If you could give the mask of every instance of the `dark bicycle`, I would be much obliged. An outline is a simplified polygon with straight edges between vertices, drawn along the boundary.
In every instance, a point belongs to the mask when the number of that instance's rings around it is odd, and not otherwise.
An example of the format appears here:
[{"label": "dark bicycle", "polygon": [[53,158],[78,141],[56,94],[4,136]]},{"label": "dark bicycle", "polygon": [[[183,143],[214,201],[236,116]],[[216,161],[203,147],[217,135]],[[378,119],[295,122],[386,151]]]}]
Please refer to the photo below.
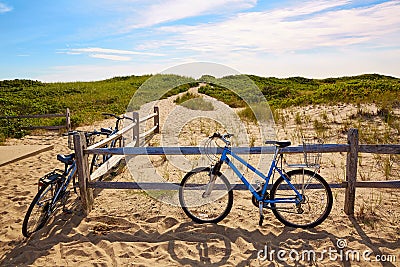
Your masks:
[{"label": "dark bicycle", "polygon": [[[111,113],[105,113],[101,114],[107,117],[114,117],[116,120],[114,128],[101,128],[100,133],[109,137],[115,134],[120,130],[121,126],[121,122],[123,119],[127,119],[133,121],[134,121],[134,119],[125,115],[123,115],[119,116]],[[90,170],[90,174],[91,174],[109,159],[112,155],[102,155],[94,154],[92,159],[91,161]],[[115,148],[122,147],[124,146],[123,142],[123,138],[122,137],[112,141],[107,145],[103,147],[105,148]]]},{"label": "dark bicycle", "polygon": [[[27,211],[22,226],[22,232],[25,237],[28,237],[45,226],[51,216],[62,207],[62,211],[70,213],[65,207],[70,195],[69,185],[72,179],[75,193],[79,195],[77,191],[76,170],[75,153],[66,155],[60,154],[57,155],[57,160],[64,164],[64,170],[56,169],[39,179],[38,184],[38,192],[34,198]],[[100,132],[94,131],[92,132],[85,132],[86,140],[90,143],[93,136],[100,134]],[[72,136],[76,131],[65,134]]]}]

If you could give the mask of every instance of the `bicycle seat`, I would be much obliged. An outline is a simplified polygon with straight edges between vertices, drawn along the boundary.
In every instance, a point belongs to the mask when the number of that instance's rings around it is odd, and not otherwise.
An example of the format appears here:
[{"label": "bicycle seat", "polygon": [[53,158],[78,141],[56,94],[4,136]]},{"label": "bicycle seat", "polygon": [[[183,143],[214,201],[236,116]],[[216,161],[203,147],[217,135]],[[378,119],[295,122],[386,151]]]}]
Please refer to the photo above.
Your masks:
[{"label": "bicycle seat", "polygon": [[283,148],[291,145],[291,141],[287,140],[276,141],[272,140],[267,140],[266,139],[265,144],[269,144],[279,146],[277,147]]},{"label": "bicycle seat", "polygon": [[112,133],[112,129],[108,128],[101,128],[101,132],[106,134],[109,135]]},{"label": "bicycle seat", "polygon": [[71,165],[73,164],[74,156],[75,156],[73,152],[72,154],[67,155],[59,154],[57,156],[57,160],[58,160],[63,163],[66,164]]}]

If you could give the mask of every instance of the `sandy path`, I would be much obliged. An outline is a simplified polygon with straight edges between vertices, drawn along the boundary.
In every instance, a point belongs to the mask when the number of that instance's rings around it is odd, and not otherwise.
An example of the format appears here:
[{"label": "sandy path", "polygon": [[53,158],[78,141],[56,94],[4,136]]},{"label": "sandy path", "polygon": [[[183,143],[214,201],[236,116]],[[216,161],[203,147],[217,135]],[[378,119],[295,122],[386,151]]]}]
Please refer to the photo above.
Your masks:
[{"label": "sandy path", "polygon": [[0,146],[0,167],[26,158],[34,156],[46,151],[53,149],[53,146],[49,145],[22,145],[20,146]]}]

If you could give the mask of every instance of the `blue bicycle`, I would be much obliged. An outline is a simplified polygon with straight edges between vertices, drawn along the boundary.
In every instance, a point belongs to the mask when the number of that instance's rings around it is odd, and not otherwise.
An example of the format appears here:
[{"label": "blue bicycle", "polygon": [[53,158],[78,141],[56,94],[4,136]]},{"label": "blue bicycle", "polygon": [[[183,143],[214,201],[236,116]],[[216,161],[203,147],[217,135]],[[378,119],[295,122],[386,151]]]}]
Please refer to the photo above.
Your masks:
[{"label": "blue bicycle", "polygon": [[[227,164],[241,180],[252,194],[252,203],[258,207],[260,216],[259,225],[262,225],[264,218],[263,208],[271,209],[278,220],[288,226],[298,228],[312,228],[322,223],[327,217],[331,211],[333,200],[331,189],[325,180],[316,172],[318,165],[314,171],[305,168],[311,165],[296,165],[297,169],[286,172],[278,165],[283,159],[280,149],[291,145],[291,141],[266,141],[267,144],[276,146],[269,172],[266,176],[233,152],[230,148],[229,138],[234,135],[214,133],[208,140],[206,147],[215,139],[222,140],[225,144],[221,155],[211,167],[198,167],[187,173],[181,182],[179,192],[179,200],[185,214],[198,223],[218,223],[228,215],[233,205],[233,191],[227,178],[222,174],[221,169],[223,162]],[[234,164],[228,156],[231,156],[261,178],[262,183],[255,187],[249,182]],[[279,176],[268,193],[268,186],[270,181],[277,172]]]}]

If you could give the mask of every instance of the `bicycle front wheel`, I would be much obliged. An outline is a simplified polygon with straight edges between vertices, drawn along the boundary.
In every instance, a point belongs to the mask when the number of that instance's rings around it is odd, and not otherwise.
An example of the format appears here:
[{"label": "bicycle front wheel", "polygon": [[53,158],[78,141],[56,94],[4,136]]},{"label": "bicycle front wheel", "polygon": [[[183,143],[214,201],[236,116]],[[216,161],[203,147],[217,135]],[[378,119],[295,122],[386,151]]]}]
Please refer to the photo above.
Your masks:
[{"label": "bicycle front wheel", "polygon": [[51,213],[51,203],[54,196],[54,192],[55,188],[52,184],[48,184],[41,187],[29,207],[24,219],[22,227],[22,232],[25,237],[29,237],[35,232],[41,229],[46,223]]},{"label": "bicycle front wheel", "polygon": [[210,168],[199,168],[191,171],[185,175],[181,182],[179,190],[179,199],[181,207],[187,216],[197,223],[218,223],[228,215],[232,207],[233,201],[233,193],[230,187],[230,184],[226,177],[219,173],[215,176],[215,181],[211,186],[212,188],[207,195],[206,192],[207,188],[210,187]]},{"label": "bicycle front wheel", "polygon": [[285,203],[282,201],[289,199],[296,199],[297,197],[293,189],[291,189],[286,181],[281,177],[275,182],[271,190],[270,195],[271,199],[278,202],[271,204],[272,210],[277,219],[287,226],[298,228],[312,228],[322,223],[327,217],[331,211],[333,200],[331,189],[325,180],[318,174],[309,170],[298,169],[288,172],[287,175],[291,183],[302,196],[302,200],[299,204],[291,203]]}]

